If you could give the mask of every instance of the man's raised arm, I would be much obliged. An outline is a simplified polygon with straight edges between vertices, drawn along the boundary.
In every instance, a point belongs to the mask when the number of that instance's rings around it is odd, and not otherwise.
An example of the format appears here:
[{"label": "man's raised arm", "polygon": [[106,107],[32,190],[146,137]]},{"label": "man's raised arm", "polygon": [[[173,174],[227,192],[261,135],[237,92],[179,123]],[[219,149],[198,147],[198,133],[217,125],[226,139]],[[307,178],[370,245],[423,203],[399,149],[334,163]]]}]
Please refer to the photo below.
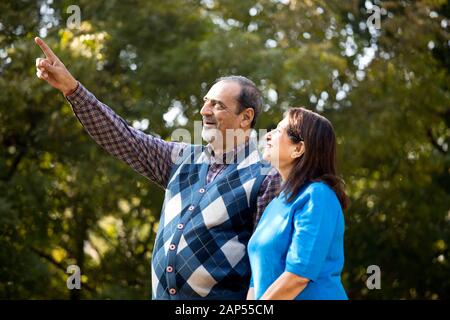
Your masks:
[{"label": "man's raised arm", "polygon": [[70,103],[76,116],[92,138],[111,154],[122,160],[139,173],[150,179],[165,189],[173,164],[172,155],[179,154],[187,145],[182,143],[168,142],[144,133],[130,126],[107,106],[101,102],[70,74],[64,65],[48,46],[39,38],[35,38],[35,42],[39,45],[46,57],[36,59],[37,76],[62,92]]}]

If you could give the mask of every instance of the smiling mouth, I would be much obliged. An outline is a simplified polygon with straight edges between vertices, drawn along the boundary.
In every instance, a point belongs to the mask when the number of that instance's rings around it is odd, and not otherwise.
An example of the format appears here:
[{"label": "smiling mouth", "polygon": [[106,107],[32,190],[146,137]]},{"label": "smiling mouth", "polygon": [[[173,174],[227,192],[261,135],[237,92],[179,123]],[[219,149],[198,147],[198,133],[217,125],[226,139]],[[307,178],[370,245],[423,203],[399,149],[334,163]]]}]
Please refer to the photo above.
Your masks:
[{"label": "smiling mouth", "polygon": [[203,125],[210,126],[215,126],[216,124],[217,123],[209,122],[203,122]]}]

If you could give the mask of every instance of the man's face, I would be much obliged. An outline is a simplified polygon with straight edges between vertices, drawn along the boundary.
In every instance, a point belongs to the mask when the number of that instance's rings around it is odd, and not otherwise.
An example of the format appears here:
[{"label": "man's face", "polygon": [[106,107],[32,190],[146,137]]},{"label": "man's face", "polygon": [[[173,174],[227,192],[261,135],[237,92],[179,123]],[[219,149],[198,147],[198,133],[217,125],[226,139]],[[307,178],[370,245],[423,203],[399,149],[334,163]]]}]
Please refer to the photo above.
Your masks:
[{"label": "man's face", "polygon": [[212,86],[204,98],[204,104],[200,112],[203,120],[202,138],[208,142],[218,141],[217,135],[221,133],[222,141],[226,141],[226,129],[241,129],[241,116],[237,114],[238,106],[237,98],[241,89],[238,83],[231,81],[220,81]]}]

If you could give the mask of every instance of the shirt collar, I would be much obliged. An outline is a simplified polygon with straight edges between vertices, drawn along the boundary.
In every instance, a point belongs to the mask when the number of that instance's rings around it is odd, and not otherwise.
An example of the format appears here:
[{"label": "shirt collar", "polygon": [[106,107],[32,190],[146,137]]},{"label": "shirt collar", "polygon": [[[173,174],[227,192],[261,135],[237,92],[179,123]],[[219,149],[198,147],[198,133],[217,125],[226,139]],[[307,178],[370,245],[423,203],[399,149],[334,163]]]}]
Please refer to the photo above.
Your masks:
[{"label": "shirt collar", "polygon": [[248,147],[250,143],[250,139],[247,138],[245,142],[240,144],[236,146],[231,150],[224,153],[218,154],[220,155],[215,155],[214,150],[211,144],[206,145],[204,151],[208,158],[210,162],[210,164],[226,164],[235,163],[238,154],[242,152]]}]

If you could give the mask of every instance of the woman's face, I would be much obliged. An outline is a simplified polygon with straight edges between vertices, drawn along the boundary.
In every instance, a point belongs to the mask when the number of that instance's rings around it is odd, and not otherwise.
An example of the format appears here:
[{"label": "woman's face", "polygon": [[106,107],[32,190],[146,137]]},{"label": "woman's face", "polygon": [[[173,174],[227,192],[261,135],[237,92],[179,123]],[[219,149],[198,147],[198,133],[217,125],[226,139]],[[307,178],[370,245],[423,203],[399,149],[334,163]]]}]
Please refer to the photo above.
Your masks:
[{"label": "woman's face", "polygon": [[266,136],[266,141],[267,143],[263,153],[263,159],[271,163],[272,166],[278,169],[282,169],[289,168],[294,162],[303,152],[303,148],[302,143],[295,145],[290,139],[287,133],[286,129],[289,123],[288,118],[286,117],[278,124],[277,128],[269,132]]}]

